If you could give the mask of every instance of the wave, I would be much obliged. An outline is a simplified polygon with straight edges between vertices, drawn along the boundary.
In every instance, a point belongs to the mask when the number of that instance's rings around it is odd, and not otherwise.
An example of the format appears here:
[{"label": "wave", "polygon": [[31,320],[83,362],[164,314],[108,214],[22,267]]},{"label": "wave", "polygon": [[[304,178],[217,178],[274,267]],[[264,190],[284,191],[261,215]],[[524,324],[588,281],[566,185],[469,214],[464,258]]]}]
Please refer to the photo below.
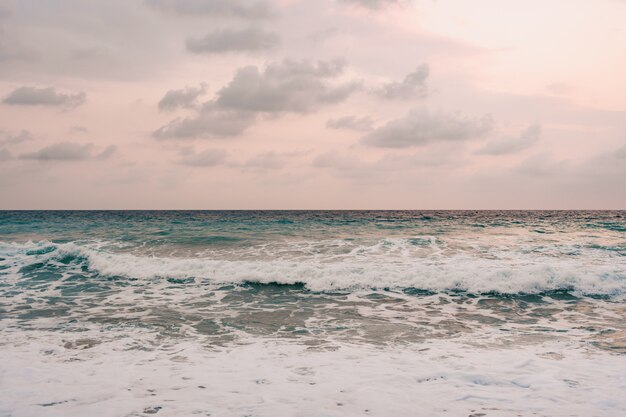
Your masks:
[{"label": "wave", "polygon": [[186,283],[199,282],[220,285],[236,285],[249,283],[272,284],[299,284],[313,291],[327,291],[365,289],[418,289],[433,292],[462,291],[470,293],[535,294],[557,291],[567,291],[575,294],[620,297],[626,295],[626,263],[623,258],[553,257],[539,257],[535,254],[519,254],[498,259],[485,258],[466,253],[458,253],[448,256],[416,257],[366,257],[275,259],[226,259],[206,257],[191,257],[183,258],[139,255],[102,249],[102,245],[92,245],[73,243],[30,242],[25,244],[0,244],[0,268],[3,274],[24,274],[30,265],[50,265],[108,276],[123,277],[142,280],[168,279]]}]

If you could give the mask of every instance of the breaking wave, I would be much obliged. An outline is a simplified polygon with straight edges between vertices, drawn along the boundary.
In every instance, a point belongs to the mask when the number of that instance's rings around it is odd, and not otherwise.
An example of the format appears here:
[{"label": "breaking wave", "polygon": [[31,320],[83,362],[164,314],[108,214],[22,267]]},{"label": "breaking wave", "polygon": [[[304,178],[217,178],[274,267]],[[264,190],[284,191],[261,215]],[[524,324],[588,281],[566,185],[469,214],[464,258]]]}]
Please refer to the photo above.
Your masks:
[{"label": "breaking wave", "polygon": [[626,295],[626,259],[622,256],[610,256],[540,257],[535,253],[512,252],[499,258],[483,257],[476,253],[460,252],[445,256],[418,256],[401,252],[395,256],[377,256],[366,250],[338,258],[333,256],[268,257],[261,259],[227,259],[207,256],[187,257],[149,256],[102,249],[102,245],[92,245],[73,243],[30,242],[24,244],[0,243],[0,274],[19,277],[53,268],[56,272],[92,274],[142,280],[170,279],[219,285],[236,285],[253,282],[263,284],[300,284],[313,291],[347,291],[359,289],[403,289],[412,288],[436,292],[462,291],[470,293],[533,294],[554,291],[565,291],[580,295],[613,297],[617,298]]}]

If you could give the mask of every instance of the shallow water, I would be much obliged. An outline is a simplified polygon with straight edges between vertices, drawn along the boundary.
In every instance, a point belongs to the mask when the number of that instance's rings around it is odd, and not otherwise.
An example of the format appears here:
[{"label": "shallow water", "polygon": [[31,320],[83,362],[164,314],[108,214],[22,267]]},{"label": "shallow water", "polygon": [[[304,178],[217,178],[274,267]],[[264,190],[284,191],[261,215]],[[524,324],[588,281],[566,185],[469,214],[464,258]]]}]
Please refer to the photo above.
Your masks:
[{"label": "shallow water", "polygon": [[349,415],[584,415],[615,416],[626,412],[626,212],[423,212],[407,211],[385,212],[0,212],[0,403],[0,416],[122,415],[317,416]]}]

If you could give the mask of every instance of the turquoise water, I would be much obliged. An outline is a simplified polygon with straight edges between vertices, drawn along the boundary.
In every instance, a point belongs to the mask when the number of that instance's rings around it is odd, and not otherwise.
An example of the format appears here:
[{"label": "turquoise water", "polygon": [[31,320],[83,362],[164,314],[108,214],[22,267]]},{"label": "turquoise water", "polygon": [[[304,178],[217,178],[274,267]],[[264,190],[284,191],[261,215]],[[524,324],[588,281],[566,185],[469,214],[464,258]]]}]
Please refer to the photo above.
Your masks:
[{"label": "turquoise water", "polygon": [[[155,355],[142,372],[153,372],[168,382],[174,355],[166,360],[157,355],[184,351],[190,367],[208,363],[207,352],[231,352],[214,366],[229,364],[221,378],[258,353],[276,372],[284,360],[295,360],[291,348],[323,354],[328,368],[337,370],[361,355],[377,355],[389,367],[399,366],[395,359],[411,352],[457,352],[452,356],[431,357],[419,366],[425,369],[444,360],[476,361],[477,370],[486,357],[502,354],[503,368],[524,349],[549,368],[562,364],[583,375],[588,368],[608,366],[602,384],[616,385],[607,392],[609,402],[587,409],[593,415],[615,415],[625,403],[613,400],[624,383],[613,361],[626,353],[626,212],[544,211],[123,211],[4,212],[0,216],[0,345],[13,364],[0,367],[5,378],[0,385],[2,415],[62,415],[92,413],[86,404],[99,404],[87,390],[80,395],[66,394],[77,386],[54,381],[42,370],[80,380],[72,361],[84,362],[79,373],[98,375],[110,357],[114,367],[140,366],[136,359],[145,354]],[[502,396],[520,404],[518,408],[495,407],[504,414],[521,411],[525,400],[512,387],[531,384],[486,372],[479,378],[455,373],[464,365],[452,361],[449,366],[457,371],[442,376],[433,368],[437,382],[458,379],[456,386],[476,387],[476,381],[513,389]],[[218,400],[218,415],[247,415],[231,389]],[[128,400],[126,412],[100,415],[132,415],[131,410],[159,406],[158,413],[168,413],[164,398],[156,405],[139,399]],[[537,407],[546,415],[573,415],[565,402]],[[249,415],[290,415],[299,408],[254,408]],[[177,408],[170,404],[172,415],[186,415],[189,398],[180,398],[169,391]],[[549,378],[533,385],[549,384],[557,392],[575,389]],[[474,409],[494,407],[494,400],[469,400]],[[36,391],[20,391],[6,379],[16,378]],[[582,354],[607,358],[593,364],[586,359],[567,360]],[[33,399],[39,396],[56,405],[42,408]],[[237,378],[247,378],[254,366],[240,369]],[[311,379],[308,373],[285,376],[285,383],[294,378]],[[311,360],[313,353],[297,353],[303,363]],[[37,370],[23,371],[27,363],[41,363]],[[361,415],[363,410],[355,408],[338,415]],[[118,388],[111,388],[108,399],[119,399]],[[338,374],[330,372],[328,381],[342,381]],[[236,364],[227,358],[246,354]],[[507,383],[490,384],[494,377]],[[269,386],[269,395],[280,395]],[[590,386],[601,381],[588,379]]]}]

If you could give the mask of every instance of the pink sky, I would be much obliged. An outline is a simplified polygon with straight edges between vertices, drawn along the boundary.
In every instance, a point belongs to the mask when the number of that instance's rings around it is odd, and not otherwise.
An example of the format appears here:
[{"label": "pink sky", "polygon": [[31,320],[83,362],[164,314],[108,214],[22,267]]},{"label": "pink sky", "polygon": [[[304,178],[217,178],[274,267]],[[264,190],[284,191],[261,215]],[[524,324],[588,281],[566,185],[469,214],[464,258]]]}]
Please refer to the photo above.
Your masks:
[{"label": "pink sky", "polygon": [[621,0],[570,0],[530,1],[476,0],[121,0],[0,0],[0,209],[221,209],[296,209],[563,208],[626,209],[626,2]]}]

